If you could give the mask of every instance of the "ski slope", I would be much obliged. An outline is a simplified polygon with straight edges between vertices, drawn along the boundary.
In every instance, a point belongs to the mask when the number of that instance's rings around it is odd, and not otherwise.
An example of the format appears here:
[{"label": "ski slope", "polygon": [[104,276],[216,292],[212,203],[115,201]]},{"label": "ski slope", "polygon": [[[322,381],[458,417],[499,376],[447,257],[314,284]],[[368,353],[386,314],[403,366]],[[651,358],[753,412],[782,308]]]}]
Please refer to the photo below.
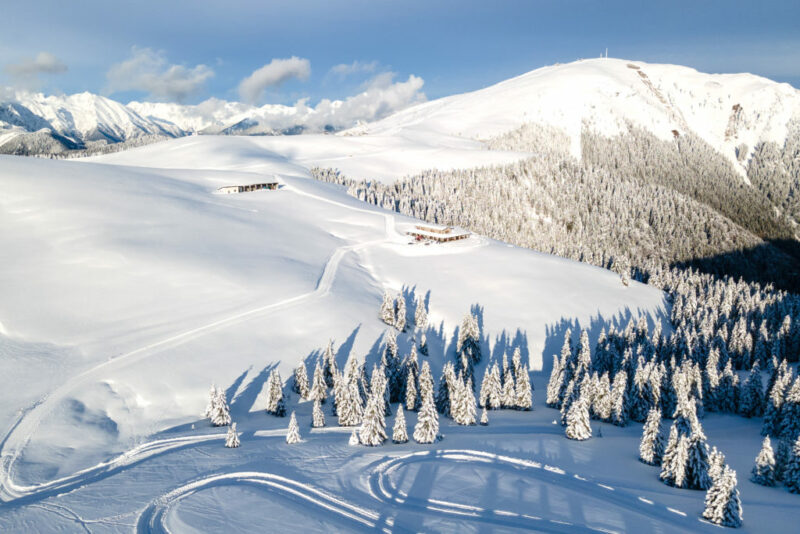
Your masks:
[{"label": "ski slope", "polygon": [[[485,526],[550,532],[711,529],[697,519],[702,495],[665,487],[636,457],[637,424],[623,430],[603,425],[606,437],[583,443],[567,442],[541,397],[549,361],[560,348],[566,328],[588,327],[594,340],[602,327],[645,316],[651,323],[664,321],[666,303],[660,290],[634,283],[626,287],[609,271],[510,246],[478,236],[446,245],[411,245],[404,233],[417,221],[357,202],[338,187],[309,180],[302,154],[289,158],[270,151],[286,140],[193,136],[87,162],[0,157],[0,251],[0,355],[0,429],[0,530],[7,532],[53,531],[124,532],[195,531],[296,526],[308,531],[473,531]],[[287,420],[265,415],[262,390],[270,370],[277,368],[286,380],[300,360],[312,358],[332,338],[341,367],[350,354],[376,362],[385,327],[376,316],[384,290],[425,296],[429,301],[428,358],[437,379],[444,359],[452,357],[455,329],[470,308],[481,317],[487,359],[519,347],[535,376],[534,412],[493,412],[490,427],[460,427],[442,419],[443,441],[434,446],[392,445],[371,449],[347,446],[350,429],[338,429],[326,404],[327,428],[309,430],[311,405],[291,397],[288,408],[297,411],[304,442],[290,447],[283,442]],[[223,433],[200,418],[212,380],[224,389],[242,436],[241,449],[222,448]],[[215,195],[220,185],[255,183],[266,173],[279,175],[281,189],[236,195]],[[357,145],[363,150],[352,158],[361,169],[393,165],[375,146]],[[756,509],[768,488],[742,489],[745,513]],[[325,143],[326,135],[302,150],[333,154],[341,146]],[[750,462],[750,436],[730,457]],[[787,526],[791,515],[776,513],[771,525]],[[401,354],[409,351],[411,339],[399,337]],[[776,501],[790,503],[793,497],[784,493]],[[714,442],[714,422],[705,423]]]}]

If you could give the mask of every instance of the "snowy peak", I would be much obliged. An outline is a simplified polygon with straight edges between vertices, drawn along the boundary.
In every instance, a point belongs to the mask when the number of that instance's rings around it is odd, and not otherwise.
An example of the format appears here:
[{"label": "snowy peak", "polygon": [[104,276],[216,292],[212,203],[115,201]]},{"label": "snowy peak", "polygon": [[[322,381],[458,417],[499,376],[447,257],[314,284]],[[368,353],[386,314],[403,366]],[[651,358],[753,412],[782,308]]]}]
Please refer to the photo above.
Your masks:
[{"label": "snowy peak", "polygon": [[560,128],[570,136],[572,154],[580,157],[580,131],[586,126],[600,133],[611,136],[626,131],[629,123],[643,128],[663,139],[690,132],[696,134],[722,153],[735,160],[738,146],[741,159],[750,154],[757,143],[764,141],[783,141],[787,135],[787,125],[792,120],[800,120],[800,92],[790,86],[749,74],[706,74],[687,67],[603,58],[541,68],[481,90],[432,101],[409,108],[383,120],[348,131],[352,134],[397,132],[403,130],[425,130],[474,138],[487,138],[505,133],[527,123],[536,123]]}]

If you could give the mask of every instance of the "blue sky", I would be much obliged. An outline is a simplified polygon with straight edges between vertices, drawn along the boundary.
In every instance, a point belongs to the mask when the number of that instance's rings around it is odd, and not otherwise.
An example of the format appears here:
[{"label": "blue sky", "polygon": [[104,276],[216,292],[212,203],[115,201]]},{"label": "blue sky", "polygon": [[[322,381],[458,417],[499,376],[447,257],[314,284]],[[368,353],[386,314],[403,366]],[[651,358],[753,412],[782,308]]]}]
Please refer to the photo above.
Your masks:
[{"label": "blue sky", "polygon": [[[545,65],[600,55],[607,46],[611,57],[689,65],[705,72],[751,72],[800,87],[800,1],[773,2],[707,1],[639,2],[529,1],[302,1],[187,0],[120,2],[85,0],[74,2],[29,0],[4,5],[0,53],[0,85],[24,86],[50,92],[93,92],[107,94],[123,102],[132,99],[180,100],[193,103],[212,97],[233,100],[248,98],[257,103],[292,103],[303,97],[314,103],[323,98],[342,98],[363,90],[375,76],[391,71],[399,82],[413,74],[425,81],[422,90],[429,99],[474,90]],[[276,64],[255,81],[256,91],[241,92],[240,82],[274,59],[294,58],[306,63]]]}]

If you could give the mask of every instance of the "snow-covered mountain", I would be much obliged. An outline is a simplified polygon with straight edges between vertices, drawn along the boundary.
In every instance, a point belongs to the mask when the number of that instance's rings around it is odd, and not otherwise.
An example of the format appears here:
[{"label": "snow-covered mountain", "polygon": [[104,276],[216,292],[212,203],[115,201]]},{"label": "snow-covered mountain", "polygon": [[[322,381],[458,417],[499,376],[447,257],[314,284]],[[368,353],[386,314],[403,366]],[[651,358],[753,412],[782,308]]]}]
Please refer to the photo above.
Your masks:
[{"label": "snow-covered mountain", "polygon": [[16,152],[20,153],[39,152],[60,152],[67,149],[83,148],[92,143],[116,143],[149,136],[176,137],[186,135],[182,129],[169,122],[144,118],[131,108],[113,100],[87,92],[66,96],[46,96],[40,93],[20,92],[0,103],[0,152]]},{"label": "snow-covered mountain", "polygon": [[745,161],[757,143],[764,141],[784,142],[789,122],[800,119],[800,91],[788,85],[750,74],[705,74],[688,67],[604,58],[579,61],[541,68],[481,90],[452,96],[416,105],[380,121],[349,130],[346,134],[386,134],[399,131],[420,130],[476,138],[487,138],[508,132],[526,123],[549,125],[565,131],[570,137],[572,154],[580,158],[580,133],[584,126],[609,136],[626,131],[628,122],[641,127],[666,140],[691,131],[733,161],[737,161],[737,146],[740,153],[738,161]]}]

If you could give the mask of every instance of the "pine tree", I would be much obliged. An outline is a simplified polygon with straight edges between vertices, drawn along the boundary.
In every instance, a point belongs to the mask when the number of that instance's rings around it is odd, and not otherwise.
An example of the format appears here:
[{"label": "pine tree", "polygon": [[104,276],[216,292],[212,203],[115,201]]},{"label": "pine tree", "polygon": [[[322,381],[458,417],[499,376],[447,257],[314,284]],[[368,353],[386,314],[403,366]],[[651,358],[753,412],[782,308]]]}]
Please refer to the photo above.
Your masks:
[{"label": "pine tree", "polygon": [[301,442],[301,437],[299,432],[299,428],[294,411],[292,411],[291,415],[288,429],[286,437],[286,444],[296,444]]},{"label": "pine tree", "polygon": [[301,398],[308,399],[310,390],[305,362],[302,362],[294,371],[293,390],[300,395]]},{"label": "pine tree", "polygon": [[218,395],[216,386],[212,383],[209,393],[209,398],[207,406],[204,411],[203,417],[211,419],[213,413],[215,409],[215,403]]},{"label": "pine tree", "polygon": [[709,457],[709,475],[711,478],[712,482],[716,482],[721,477],[725,464],[725,455],[715,447],[712,447]]},{"label": "pine tree", "polygon": [[500,371],[496,362],[491,369],[490,381],[488,385],[488,397],[487,399],[489,408],[494,410],[502,407],[502,398],[503,394],[502,387],[502,382],[500,378]]},{"label": "pine tree", "polygon": [[407,317],[407,313],[405,299],[402,295],[398,295],[396,300],[397,304],[397,308],[396,312],[394,325],[397,330],[401,332],[405,332]]},{"label": "pine tree", "polygon": [[417,299],[416,304],[414,319],[415,324],[416,328],[423,330],[427,327],[428,319],[424,299],[421,297]]},{"label": "pine tree", "polygon": [[524,373],[527,374],[528,372],[527,366],[524,366],[522,362],[521,352],[519,348],[520,347],[516,347],[513,353],[512,358],[512,366],[515,378],[515,380],[519,380],[520,375]]},{"label": "pine tree", "polygon": [[475,399],[470,386],[464,383],[462,378],[458,376],[453,389],[453,396],[451,400],[451,415],[454,421],[460,425],[475,425]]},{"label": "pine tree", "polygon": [[773,385],[768,399],[765,411],[761,434],[766,436],[769,435],[776,437],[780,436],[781,426],[781,411],[784,401],[785,392],[783,383],[779,378]]},{"label": "pine tree", "polygon": [[486,406],[488,399],[489,390],[491,379],[491,367],[487,366],[484,373],[479,392],[478,404],[482,407]]},{"label": "pine tree", "polygon": [[336,363],[335,356],[333,349],[333,340],[329,340],[328,344],[323,354],[322,363],[323,361],[323,370],[325,385],[329,388],[333,386],[333,378],[338,371]]},{"label": "pine tree", "polygon": [[215,426],[225,426],[230,424],[231,420],[229,413],[229,408],[223,390],[218,388],[215,393],[214,401],[212,403],[213,406],[211,416],[211,423]]},{"label": "pine tree", "polygon": [[548,383],[546,394],[546,406],[553,408],[558,408],[560,403],[559,394],[563,378],[563,371],[560,365],[559,358],[555,355],[553,355],[553,365]]},{"label": "pine tree", "polygon": [[613,407],[612,400],[612,396],[608,373],[603,373],[599,380],[597,385],[594,390],[593,395],[592,409],[596,417],[603,421],[610,422],[612,417],[612,411]]},{"label": "pine tree", "polygon": [[505,370],[504,377],[501,401],[503,407],[508,408],[512,408],[516,407],[516,395],[514,378],[510,370]]},{"label": "pine tree", "polygon": [[274,369],[270,374],[267,384],[267,405],[266,409],[267,413],[280,417],[284,417],[286,413],[285,403],[282,388],[282,381],[279,373],[277,369]]},{"label": "pine tree", "polygon": [[424,331],[421,335],[419,345],[419,351],[421,355],[427,356],[429,352],[427,341],[427,337],[425,332]]},{"label": "pine tree", "polygon": [[316,428],[325,427],[325,419],[323,411],[322,411],[320,402],[317,400],[315,400],[313,405],[312,418],[312,427]]},{"label": "pine tree", "polygon": [[325,403],[327,396],[326,386],[321,362],[318,359],[314,372],[312,386],[309,395],[309,400],[317,400],[323,404]]},{"label": "pine tree", "polygon": [[425,361],[422,366],[419,377],[419,387],[418,404],[420,404],[422,398],[429,394],[433,396],[434,385],[429,363]]},{"label": "pine tree", "polygon": [[764,407],[764,397],[759,363],[755,362],[749,375],[742,387],[741,401],[739,405],[739,413],[746,417],[758,417],[763,415]]},{"label": "pine tree", "polygon": [[794,381],[786,396],[785,401],[781,408],[781,424],[780,435],[782,439],[791,444],[795,442],[800,436],[800,375]]},{"label": "pine tree", "polygon": [[800,493],[800,438],[798,438],[793,445],[785,468],[783,472],[783,481],[788,490],[792,493]]},{"label": "pine tree", "polygon": [[393,428],[392,441],[397,444],[406,443],[408,439],[406,423],[404,413],[402,406],[399,405]]},{"label": "pine tree", "polygon": [[[448,362],[443,369],[442,375],[439,381],[436,399],[436,408],[438,412],[445,416],[450,416],[451,412],[451,406],[450,391],[453,387],[449,383],[454,383],[455,379],[452,364]],[[425,395],[421,395],[424,402]]]},{"label": "pine tree", "polygon": [[394,326],[395,322],[395,306],[394,301],[391,297],[388,292],[384,292],[383,299],[380,309],[379,316],[383,322],[389,325]]},{"label": "pine tree", "polygon": [[627,391],[627,372],[623,369],[617,373],[614,379],[611,394],[611,405],[612,407],[611,420],[614,425],[621,426],[626,426],[628,422],[628,411],[629,407]]},{"label": "pine tree", "polygon": [[407,378],[406,383],[406,394],[405,399],[406,409],[410,411],[414,411],[418,409],[419,401],[417,393],[417,389],[414,383],[414,375],[413,370],[409,369]]},{"label": "pine tree", "polygon": [[516,378],[516,406],[518,410],[528,411],[532,409],[533,403],[531,383],[530,383],[527,369],[521,369]]},{"label": "pine tree", "polygon": [[237,448],[240,446],[240,442],[237,431],[235,422],[232,422],[228,428],[227,434],[226,436],[225,447],[230,448]]},{"label": "pine tree", "polygon": [[592,436],[592,432],[590,424],[589,412],[587,402],[583,396],[579,396],[577,400],[572,403],[566,418],[566,427],[565,434],[567,438],[575,440],[586,440]]},{"label": "pine tree", "polygon": [[467,372],[467,378],[471,376],[471,365],[478,363],[481,359],[480,338],[480,333],[479,324],[476,316],[467,313],[463,318],[457,341],[457,354],[459,357],[464,356],[469,365],[469,369],[465,368],[464,371]]},{"label": "pine tree", "polygon": [[426,395],[423,399],[421,408],[418,417],[417,423],[414,430],[413,439],[418,443],[432,443],[440,439],[439,432],[439,426],[438,415],[431,395]]},{"label": "pine tree", "polygon": [[359,430],[359,440],[362,445],[373,446],[382,445],[387,437],[385,430],[384,405],[384,400],[378,392],[374,392],[368,401],[361,426]]},{"label": "pine tree", "polygon": [[705,500],[705,508],[702,516],[713,523],[723,526],[737,528],[742,525],[742,510],[735,472],[726,465],[720,476],[707,492]]},{"label": "pine tree", "polygon": [[487,426],[489,423],[488,415],[488,411],[484,405],[482,412],[480,420],[480,425],[485,426]]},{"label": "pine tree", "polygon": [[694,431],[689,439],[686,470],[687,488],[692,489],[708,489],[712,484],[712,480],[709,474],[710,465],[709,460],[709,450],[704,433],[699,429]]},{"label": "pine tree", "polygon": [[639,460],[649,465],[661,465],[661,461],[664,450],[664,444],[661,426],[661,412],[657,409],[651,409],[648,414],[644,427],[639,449]]},{"label": "pine tree", "polygon": [[755,460],[755,464],[752,470],[751,481],[764,486],[775,486],[776,482],[775,472],[776,464],[775,459],[771,445],[770,439],[767,435],[764,440],[760,451]]}]

